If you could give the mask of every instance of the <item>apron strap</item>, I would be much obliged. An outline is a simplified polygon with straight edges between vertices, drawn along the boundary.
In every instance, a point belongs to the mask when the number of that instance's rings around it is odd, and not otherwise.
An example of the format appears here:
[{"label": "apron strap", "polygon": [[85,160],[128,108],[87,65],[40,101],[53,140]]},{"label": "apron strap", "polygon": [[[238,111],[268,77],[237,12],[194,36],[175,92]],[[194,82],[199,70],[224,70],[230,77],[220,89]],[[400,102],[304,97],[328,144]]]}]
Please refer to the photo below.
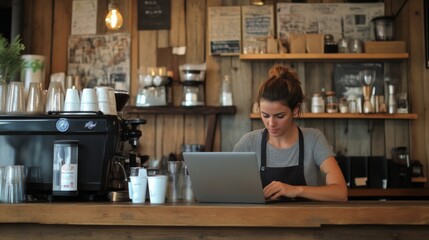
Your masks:
[{"label": "apron strap", "polygon": [[[266,155],[267,144],[268,130],[265,128],[262,133],[261,146],[261,164],[260,171],[264,171],[266,166]],[[300,128],[298,126],[299,138],[299,166],[303,166],[304,164],[304,143],[303,134]]]}]

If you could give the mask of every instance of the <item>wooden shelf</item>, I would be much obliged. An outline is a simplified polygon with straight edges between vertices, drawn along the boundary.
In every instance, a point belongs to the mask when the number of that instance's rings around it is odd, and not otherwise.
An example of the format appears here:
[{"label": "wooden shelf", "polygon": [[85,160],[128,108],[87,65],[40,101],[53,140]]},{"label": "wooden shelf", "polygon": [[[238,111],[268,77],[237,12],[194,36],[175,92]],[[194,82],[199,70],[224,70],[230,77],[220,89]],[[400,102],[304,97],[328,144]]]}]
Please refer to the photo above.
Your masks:
[{"label": "wooden shelf", "polygon": [[410,54],[406,53],[364,53],[356,54],[340,53],[318,54],[308,54],[304,53],[300,54],[295,54],[288,53],[284,54],[240,54],[240,59],[243,60],[297,60],[301,61],[336,60],[375,60],[373,61],[382,60],[395,60],[408,59]]},{"label": "wooden shelf", "polygon": [[126,106],[123,111],[124,113],[131,114],[190,114],[199,115],[222,114],[235,114],[236,110],[236,106],[185,106],[153,106],[146,107],[130,106]]},{"label": "wooden shelf", "polygon": [[[417,114],[411,114],[413,113],[405,114],[375,114],[377,113],[371,114],[348,113],[304,113],[297,119],[403,119],[410,120],[417,119]],[[251,113],[250,116],[251,119],[260,119],[260,114],[258,113]]]},{"label": "wooden shelf", "polygon": [[219,114],[236,114],[236,107],[234,106],[176,106],[154,106],[144,107],[130,106],[126,106],[123,111],[125,114],[132,115],[157,114],[170,114],[193,115],[207,115],[207,129],[205,142],[204,146],[206,151],[210,152],[213,148],[217,118]]}]

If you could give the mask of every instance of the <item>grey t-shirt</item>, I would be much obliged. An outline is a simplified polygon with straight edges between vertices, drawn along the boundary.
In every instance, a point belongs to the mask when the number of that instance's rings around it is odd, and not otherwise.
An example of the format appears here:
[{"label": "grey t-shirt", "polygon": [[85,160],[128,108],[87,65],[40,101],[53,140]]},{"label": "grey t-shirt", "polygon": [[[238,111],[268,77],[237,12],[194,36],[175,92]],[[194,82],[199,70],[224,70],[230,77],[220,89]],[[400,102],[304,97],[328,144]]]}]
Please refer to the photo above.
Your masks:
[{"label": "grey t-shirt", "polygon": [[[326,138],[320,130],[312,128],[299,128],[302,130],[304,141],[304,174],[307,186],[317,186],[325,184],[324,177],[319,167],[328,157],[335,155]],[[267,167],[285,167],[298,165],[299,161],[299,142],[297,141],[292,147],[288,148],[279,149],[268,143],[267,146]],[[258,158],[259,166],[261,161],[261,145],[263,128],[245,134],[235,145],[233,151],[238,152],[256,152]]]}]

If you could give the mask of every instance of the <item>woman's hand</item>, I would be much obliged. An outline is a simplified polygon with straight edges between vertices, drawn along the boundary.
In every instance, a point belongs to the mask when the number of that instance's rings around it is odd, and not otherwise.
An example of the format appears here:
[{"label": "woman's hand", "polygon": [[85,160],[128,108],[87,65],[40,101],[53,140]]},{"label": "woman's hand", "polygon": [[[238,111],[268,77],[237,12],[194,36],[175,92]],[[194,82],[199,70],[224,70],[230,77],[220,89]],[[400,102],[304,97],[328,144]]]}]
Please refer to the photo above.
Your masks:
[{"label": "woman's hand", "polygon": [[264,193],[265,198],[271,200],[275,200],[283,196],[289,198],[293,198],[297,197],[302,190],[302,186],[295,186],[280,182],[281,181],[273,181],[265,187],[263,191]]}]

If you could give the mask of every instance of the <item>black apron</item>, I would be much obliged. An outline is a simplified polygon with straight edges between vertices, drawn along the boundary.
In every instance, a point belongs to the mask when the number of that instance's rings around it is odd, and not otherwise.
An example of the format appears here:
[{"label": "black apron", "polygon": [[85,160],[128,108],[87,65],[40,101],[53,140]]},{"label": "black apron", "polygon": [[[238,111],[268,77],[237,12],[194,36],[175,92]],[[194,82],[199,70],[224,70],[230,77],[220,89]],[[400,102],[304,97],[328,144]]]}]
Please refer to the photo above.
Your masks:
[{"label": "black apron", "polygon": [[263,186],[264,187],[271,183],[273,181],[280,181],[292,185],[298,185],[305,186],[306,184],[304,173],[304,141],[302,132],[298,126],[299,136],[299,164],[295,166],[283,167],[266,167],[266,153],[268,132],[267,129],[264,129],[262,134],[261,149],[261,161],[260,174]]}]

